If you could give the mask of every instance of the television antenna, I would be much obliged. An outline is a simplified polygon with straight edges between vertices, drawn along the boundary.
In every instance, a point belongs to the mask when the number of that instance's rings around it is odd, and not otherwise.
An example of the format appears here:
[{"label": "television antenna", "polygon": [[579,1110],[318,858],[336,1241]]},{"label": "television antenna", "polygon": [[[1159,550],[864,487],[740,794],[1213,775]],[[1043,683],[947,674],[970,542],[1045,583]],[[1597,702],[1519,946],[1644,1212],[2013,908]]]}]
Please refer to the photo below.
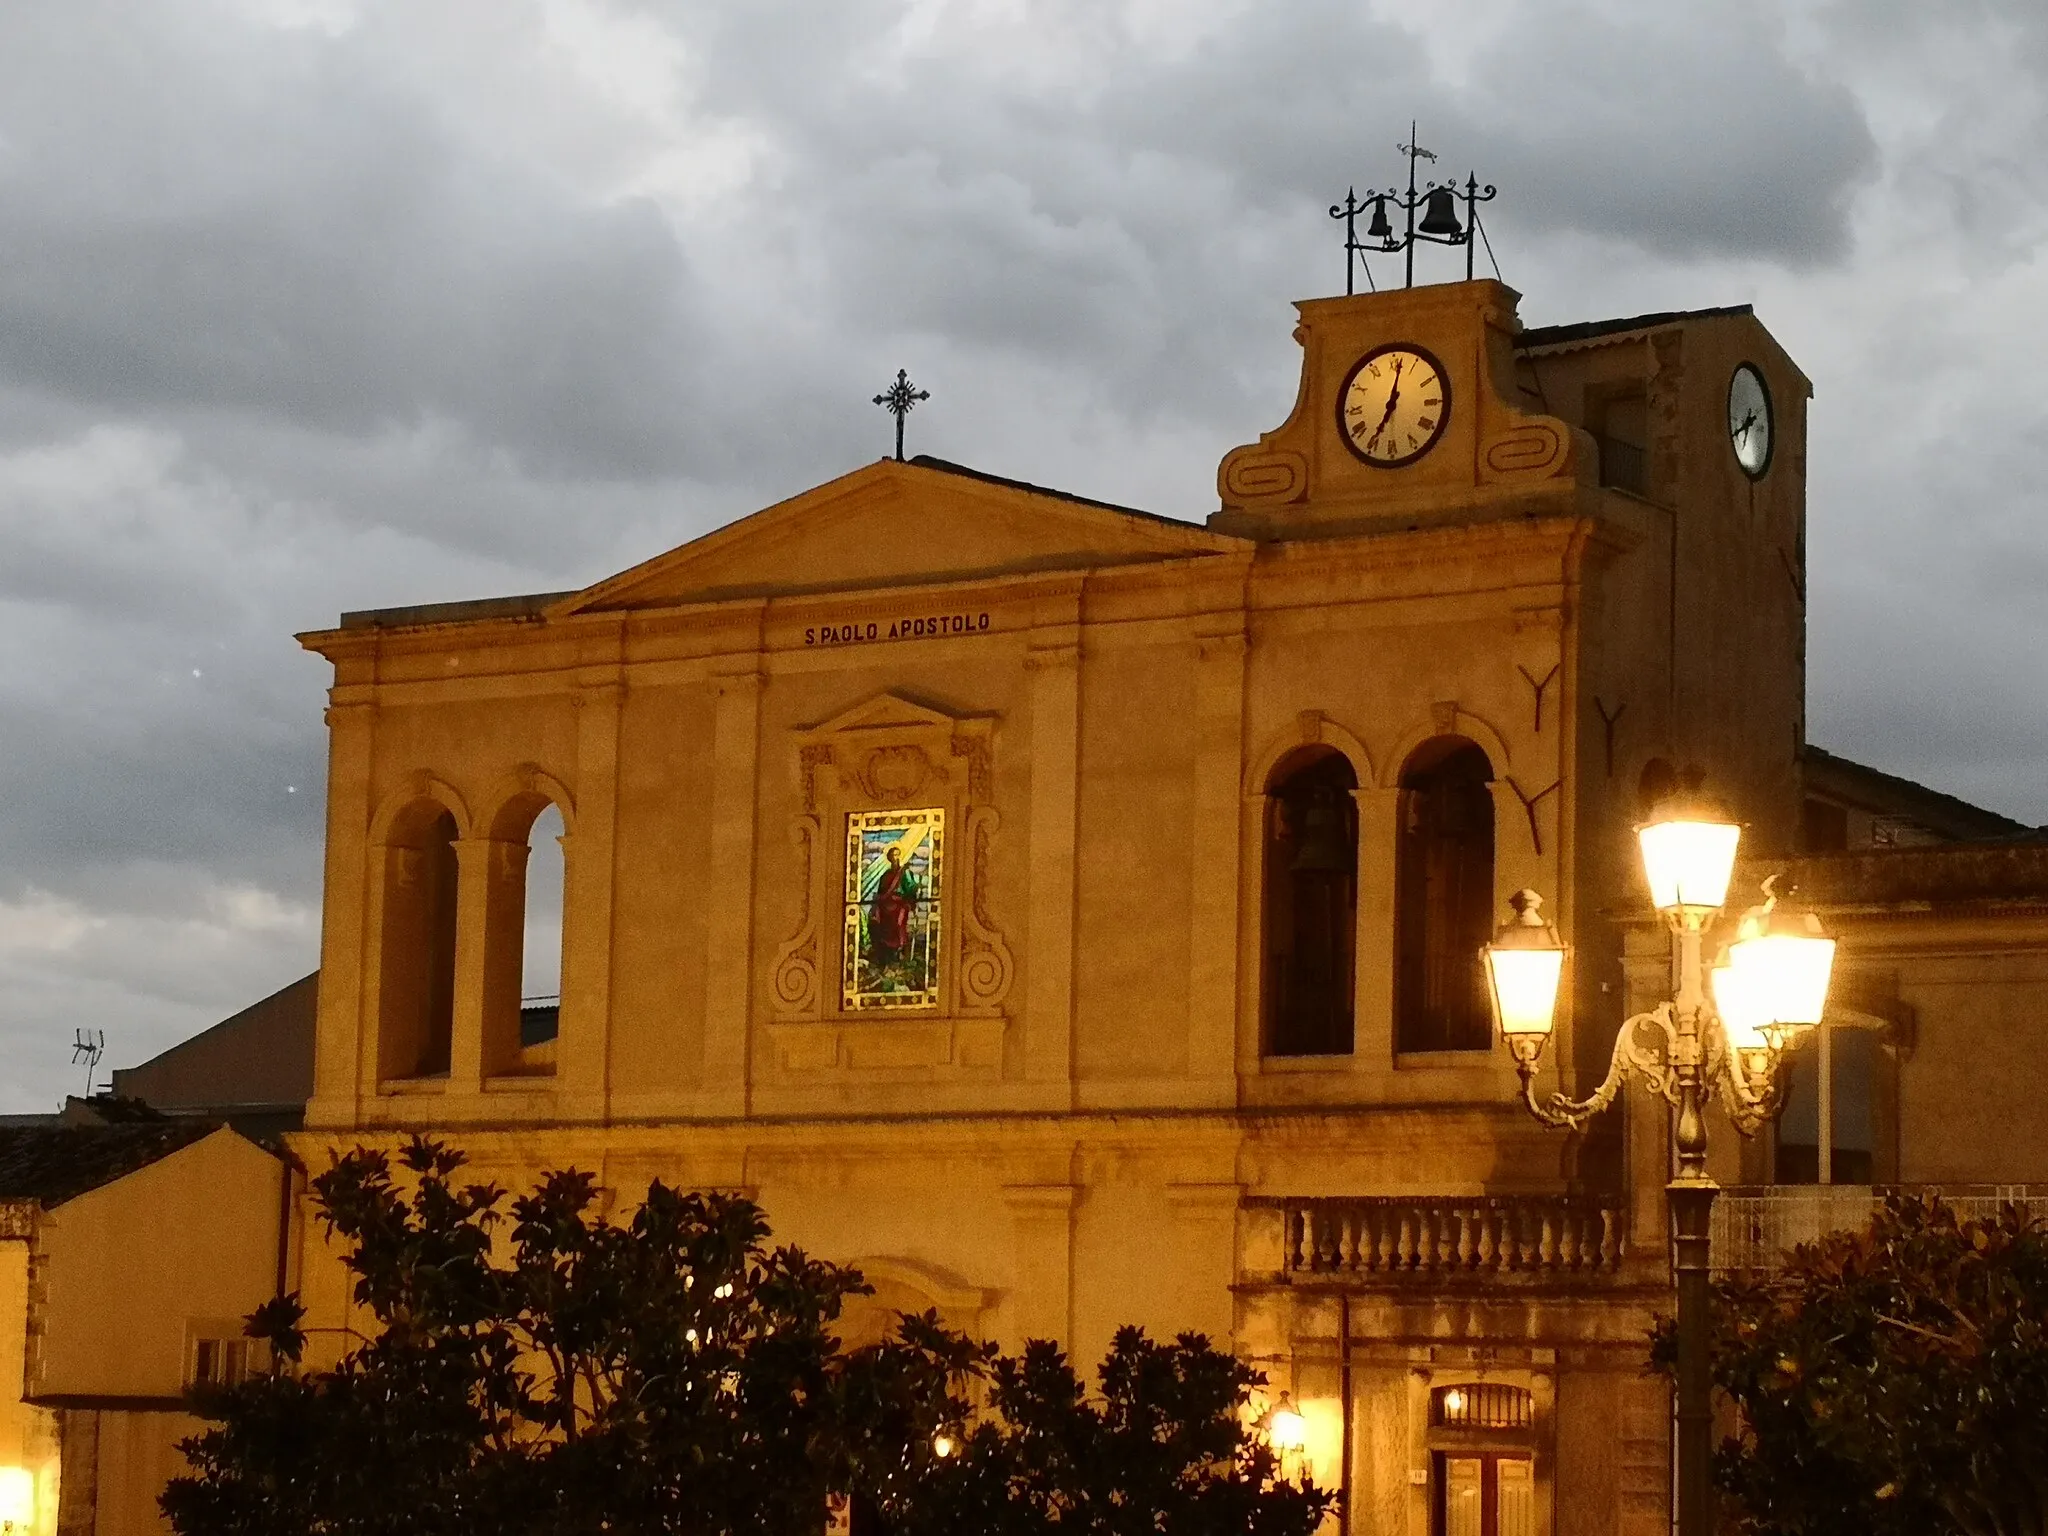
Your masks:
[{"label": "television antenna", "polygon": [[98,1065],[105,1055],[106,1043],[104,1031],[88,1031],[82,1028],[77,1030],[72,1051],[73,1065],[84,1064],[86,1081],[84,1098],[92,1098]]}]

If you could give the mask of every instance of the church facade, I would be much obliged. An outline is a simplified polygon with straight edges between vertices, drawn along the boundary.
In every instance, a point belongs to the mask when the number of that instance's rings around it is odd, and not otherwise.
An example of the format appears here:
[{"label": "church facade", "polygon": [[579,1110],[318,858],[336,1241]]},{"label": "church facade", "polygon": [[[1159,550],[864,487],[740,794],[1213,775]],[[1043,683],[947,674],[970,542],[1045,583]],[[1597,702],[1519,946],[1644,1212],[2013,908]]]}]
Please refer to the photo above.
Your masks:
[{"label": "church facade", "polygon": [[[893,1309],[924,1309],[1007,1347],[1048,1336],[1089,1364],[1122,1324],[1204,1332],[1254,1360],[1309,1420],[1307,1459],[1358,1533],[1635,1533],[1667,1526],[1669,1401],[1643,1368],[1645,1330],[1668,1301],[1662,1115],[1614,1110],[1583,1137],[1547,1132],[1521,1110],[1512,1062],[1491,1031],[1476,954],[1518,888],[1535,888],[1572,948],[1548,1079],[1577,1092],[1599,1079],[1618,1023],[1658,982],[1627,930],[1646,910],[1630,829],[1642,800],[1697,763],[1749,824],[1747,850],[1794,852],[1804,689],[1804,377],[1746,308],[1527,330],[1499,283],[1472,282],[1300,304],[1301,391],[1285,422],[1224,458],[1206,524],[1151,515],[927,460],[875,463],[576,593],[350,615],[302,641],[334,664],[325,909],[314,1080],[299,1156],[430,1128],[515,1188],[549,1167],[592,1168],[625,1207],[651,1180],[749,1193],[784,1239],[865,1270],[878,1292],[848,1330],[873,1337]],[[529,837],[551,805],[566,829],[559,1013],[539,1030],[520,996]],[[292,1278],[324,1323],[347,1312],[345,1277],[304,1221]]]}]

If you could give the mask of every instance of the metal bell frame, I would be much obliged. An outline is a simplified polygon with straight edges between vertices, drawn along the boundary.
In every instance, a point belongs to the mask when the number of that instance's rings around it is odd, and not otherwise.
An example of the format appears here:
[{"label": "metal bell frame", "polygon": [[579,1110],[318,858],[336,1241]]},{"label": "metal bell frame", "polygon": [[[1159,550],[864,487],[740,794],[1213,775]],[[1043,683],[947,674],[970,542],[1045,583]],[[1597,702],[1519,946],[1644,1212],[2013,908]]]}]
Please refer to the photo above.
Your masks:
[{"label": "metal bell frame", "polygon": [[[1355,271],[1367,253],[1405,252],[1404,288],[1414,286],[1414,248],[1417,242],[1466,247],[1466,281],[1474,278],[1474,237],[1478,233],[1477,204],[1495,199],[1498,190],[1491,183],[1482,187],[1470,173],[1462,189],[1454,179],[1417,186],[1416,161],[1436,156],[1416,145],[1412,124],[1409,143],[1397,147],[1409,158],[1408,190],[1370,191],[1362,201],[1351,187],[1343,203],[1330,206],[1329,217],[1344,220],[1346,235],[1346,295],[1355,294]],[[1389,205],[1404,212],[1405,228],[1397,236],[1389,212]],[[1371,211],[1364,240],[1358,235],[1357,216]],[[1456,205],[1461,197],[1466,207],[1461,228]]]}]

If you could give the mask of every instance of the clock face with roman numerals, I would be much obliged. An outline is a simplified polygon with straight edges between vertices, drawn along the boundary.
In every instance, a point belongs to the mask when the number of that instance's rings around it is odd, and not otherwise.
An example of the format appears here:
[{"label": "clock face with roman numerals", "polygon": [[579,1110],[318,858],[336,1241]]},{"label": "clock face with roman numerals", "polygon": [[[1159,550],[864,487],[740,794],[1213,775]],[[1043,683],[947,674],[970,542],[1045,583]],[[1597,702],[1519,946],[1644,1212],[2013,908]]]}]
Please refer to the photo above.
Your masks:
[{"label": "clock face with roman numerals", "polygon": [[1341,436],[1354,454],[1375,467],[1395,468],[1417,461],[1438,441],[1448,423],[1451,404],[1449,380],[1435,358],[1415,345],[1396,343],[1372,351],[1352,369],[1338,397],[1338,423]]}]

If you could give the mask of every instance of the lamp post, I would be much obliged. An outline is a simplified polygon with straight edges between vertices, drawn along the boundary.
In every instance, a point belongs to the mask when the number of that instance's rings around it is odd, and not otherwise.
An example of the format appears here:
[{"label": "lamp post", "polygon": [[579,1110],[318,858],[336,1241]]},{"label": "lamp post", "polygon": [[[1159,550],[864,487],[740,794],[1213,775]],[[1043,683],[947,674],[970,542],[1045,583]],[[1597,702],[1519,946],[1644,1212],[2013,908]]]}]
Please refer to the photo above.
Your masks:
[{"label": "lamp post", "polygon": [[1514,914],[1483,952],[1497,1023],[1516,1062],[1525,1106],[1543,1124],[1576,1130],[1610,1106],[1631,1075],[1675,1109],[1676,1170],[1666,1189],[1673,1216],[1673,1261],[1678,1297],[1678,1530],[1681,1536],[1710,1536],[1711,1397],[1707,1350],[1710,1218],[1717,1187],[1707,1171],[1706,1102],[1713,1094],[1740,1133],[1751,1136],[1783,1108],[1785,1056],[1824,1011],[1835,945],[1812,915],[1785,910],[1766,880],[1763,904],[1745,913],[1710,976],[1703,960],[1706,933],[1725,906],[1741,829],[1723,807],[1699,794],[1697,777],[1659,806],[1637,832],[1652,899],[1678,939],[1675,995],[1621,1024],[1605,1080],[1583,1101],[1556,1092],[1540,1101],[1535,1090],[1536,1069],[1551,1034],[1566,946],[1540,912],[1541,898],[1526,889],[1512,899]]}]

